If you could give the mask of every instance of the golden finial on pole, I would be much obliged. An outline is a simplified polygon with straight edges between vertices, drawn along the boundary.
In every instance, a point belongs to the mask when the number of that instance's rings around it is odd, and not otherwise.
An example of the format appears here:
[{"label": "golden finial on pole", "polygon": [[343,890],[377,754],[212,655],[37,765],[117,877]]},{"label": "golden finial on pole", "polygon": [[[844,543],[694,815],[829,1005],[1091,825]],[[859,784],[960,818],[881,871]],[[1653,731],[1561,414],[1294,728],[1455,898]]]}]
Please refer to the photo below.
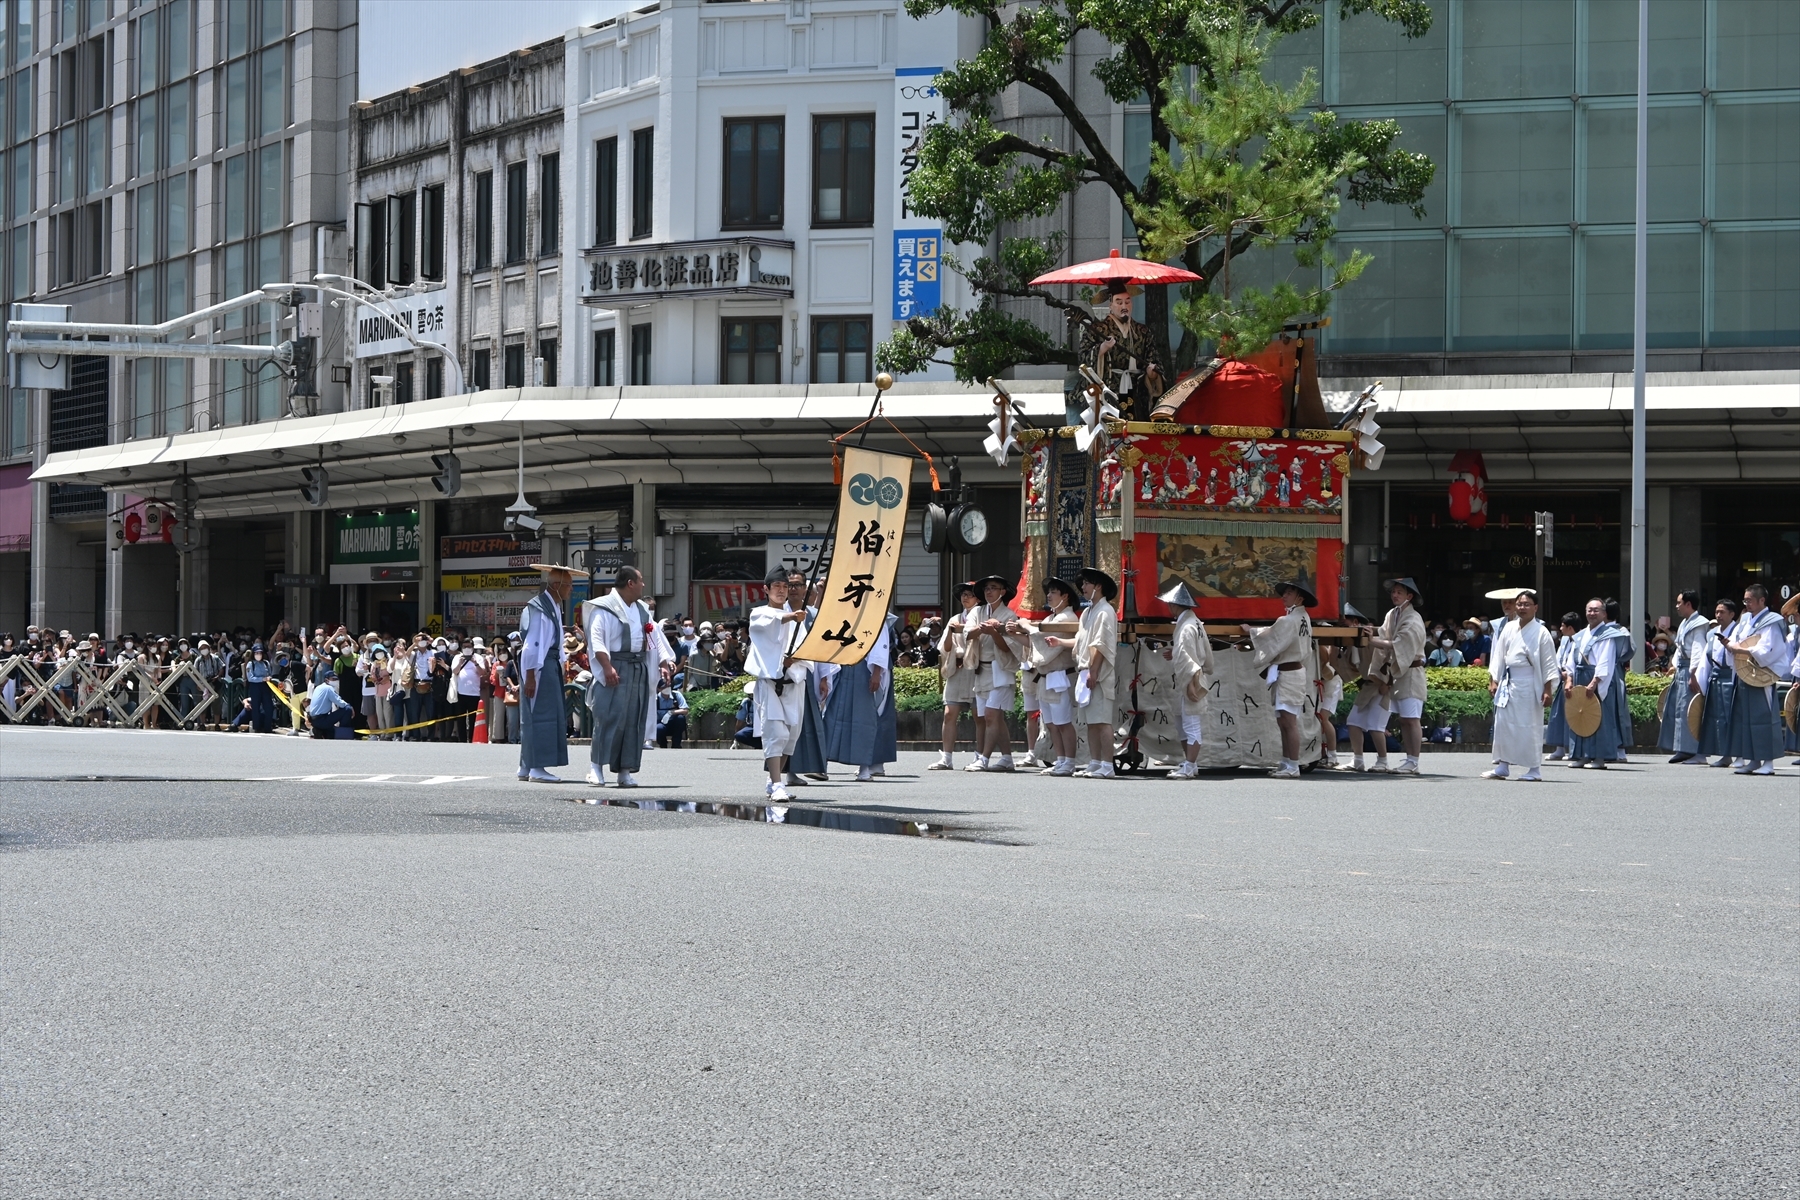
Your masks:
[{"label": "golden finial on pole", "polygon": [[892,375],[884,371],[879,373],[875,377],[874,382],[879,392],[884,392],[892,387],[894,382]]}]

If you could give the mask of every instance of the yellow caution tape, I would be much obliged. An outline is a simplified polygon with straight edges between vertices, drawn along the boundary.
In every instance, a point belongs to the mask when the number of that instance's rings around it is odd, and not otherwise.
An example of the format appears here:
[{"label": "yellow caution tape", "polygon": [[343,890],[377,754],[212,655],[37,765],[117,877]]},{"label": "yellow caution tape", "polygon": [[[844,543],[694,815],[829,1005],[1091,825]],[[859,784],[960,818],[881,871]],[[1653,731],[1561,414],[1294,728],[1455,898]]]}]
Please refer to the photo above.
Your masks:
[{"label": "yellow caution tape", "polygon": [[[384,736],[428,727],[439,723],[473,717],[474,713],[472,709],[467,712],[411,724],[375,729],[352,729],[359,736]],[[290,696],[284,686],[272,680],[269,683],[270,691],[285,705],[310,726],[310,716]]]}]

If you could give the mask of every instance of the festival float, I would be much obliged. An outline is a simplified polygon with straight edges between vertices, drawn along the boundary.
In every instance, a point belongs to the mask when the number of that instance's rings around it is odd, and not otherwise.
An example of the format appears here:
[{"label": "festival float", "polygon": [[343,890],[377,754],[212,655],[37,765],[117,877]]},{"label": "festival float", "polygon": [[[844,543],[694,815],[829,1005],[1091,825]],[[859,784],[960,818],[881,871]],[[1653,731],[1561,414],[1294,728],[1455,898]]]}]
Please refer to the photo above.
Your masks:
[{"label": "festival float", "polygon": [[[1180,758],[1179,718],[1172,664],[1163,657],[1173,616],[1155,596],[1177,579],[1187,585],[1213,644],[1215,665],[1200,766],[1274,768],[1281,754],[1268,683],[1256,668],[1241,626],[1272,623],[1285,610],[1275,588],[1283,579],[1306,582],[1320,602],[1310,609],[1317,644],[1366,640],[1345,617],[1351,471],[1378,468],[1383,454],[1373,415],[1377,383],[1336,416],[1327,412],[1317,381],[1315,344],[1321,321],[1289,328],[1261,353],[1243,359],[1215,360],[1178,381],[1158,401],[1152,421],[1121,420],[1118,398],[1104,380],[1084,366],[1087,401],[1080,424],[1053,428],[1032,426],[998,380],[988,450],[1002,465],[1019,452],[1024,552],[1016,608],[1028,617],[1043,615],[1045,577],[1074,578],[1082,567],[1095,566],[1119,580],[1121,718],[1115,760],[1125,770]],[[1312,717],[1319,689],[1309,686],[1309,711],[1301,716],[1302,764],[1321,757],[1319,725]],[[1040,282],[1059,282],[1084,268],[1171,271],[1157,264],[1115,257],[1044,276]],[[1317,657],[1306,665],[1310,684],[1318,679]]]}]

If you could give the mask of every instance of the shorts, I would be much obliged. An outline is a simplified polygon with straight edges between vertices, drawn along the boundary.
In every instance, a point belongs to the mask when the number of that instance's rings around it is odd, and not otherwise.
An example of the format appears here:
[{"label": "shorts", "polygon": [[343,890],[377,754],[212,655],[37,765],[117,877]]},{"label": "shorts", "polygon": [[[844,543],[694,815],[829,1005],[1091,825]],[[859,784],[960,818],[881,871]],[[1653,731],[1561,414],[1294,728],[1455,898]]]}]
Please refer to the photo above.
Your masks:
[{"label": "shorts", "polygon": [[1020,675],[1020,685],[1024,712],[1028,714],[1040,712],[1043,689],[1043,680],[1036,676],[1034,672],[1027,670]]},{"label": "shorts", "polygon": [[1010,712],[1013,704],[1014,690],[1011,685],[991,689],[985,692],[977,692],[973,698],[975,716],[984,716],[988,711]]},{"label": "shorts", "polygon": [[1421,719],[1422,713],[1423,699],[1399,699],[1394,702],[1393,709],[1395,714],[1403,719]]},{"label": "shorts", "polygon": [[1305,715],[1308,684],[1304,670],[1280,671],[1274,686],[1275,710],[1298,716]]},{"label": "shorts", "polygon": [[1387,699],[1372,685],[1365,684],[1359,690],[1354,704],[1347,718],[1347,725],[1366,730],[1386,730],[1391,713]]},{"label": "shorts", "polygon": [[1320,715],[1328,719],[1335,719],[1335,713],[1343,699],[1344,692],[1342,680],[1334,677],[1324,687],[1320,705]]},{"label": "shorts", "polygon": [[1073,723],[1074,709],[1072,687],[1053,691],[1046,689],[1041,692],[1041,718],[1044,723],[1056,725],[1069,725]]},{"label": "shorts", "polygon": [[1115,697],[1112,693],[1092,689],[1087,705],[1076,705],[1076,723],[1086,725],[1101,724],[1116,728],[1117,716]]},{"label": "shorts", "polygon": [[954,673],[944,682],[943,699],[945,704],[969,705],[973,702],[973,689],[975,673],[966,669]]},{"label": "shorts", "polygon": [[762,738],[764,758],[769,759],[791,754],[802,732],[805,682],[787,682],[780,697],[776,695],[774,682],[758,679],[754,686],[754,699],[758,736]]},{"label": "shorts", "polygon": [[1182,741],[1185,745],[1202,745],[1204,718],[1200,716],[1189,716],[1184,714],[1180,718]]}]

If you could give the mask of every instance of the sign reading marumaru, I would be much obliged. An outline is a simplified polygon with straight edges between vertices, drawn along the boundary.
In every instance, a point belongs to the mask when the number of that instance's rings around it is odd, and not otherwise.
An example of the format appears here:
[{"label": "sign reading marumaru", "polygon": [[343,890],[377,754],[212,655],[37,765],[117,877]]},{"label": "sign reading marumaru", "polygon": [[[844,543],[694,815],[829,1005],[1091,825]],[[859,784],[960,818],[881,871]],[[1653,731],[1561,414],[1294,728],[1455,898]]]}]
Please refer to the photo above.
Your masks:
[{"label": "sign reading marumaru", "polygon": [[418,513],[414,510],[346,514],[336,522],[332,561],[336,563],[366,563],[417,562],[419,557]]}]

